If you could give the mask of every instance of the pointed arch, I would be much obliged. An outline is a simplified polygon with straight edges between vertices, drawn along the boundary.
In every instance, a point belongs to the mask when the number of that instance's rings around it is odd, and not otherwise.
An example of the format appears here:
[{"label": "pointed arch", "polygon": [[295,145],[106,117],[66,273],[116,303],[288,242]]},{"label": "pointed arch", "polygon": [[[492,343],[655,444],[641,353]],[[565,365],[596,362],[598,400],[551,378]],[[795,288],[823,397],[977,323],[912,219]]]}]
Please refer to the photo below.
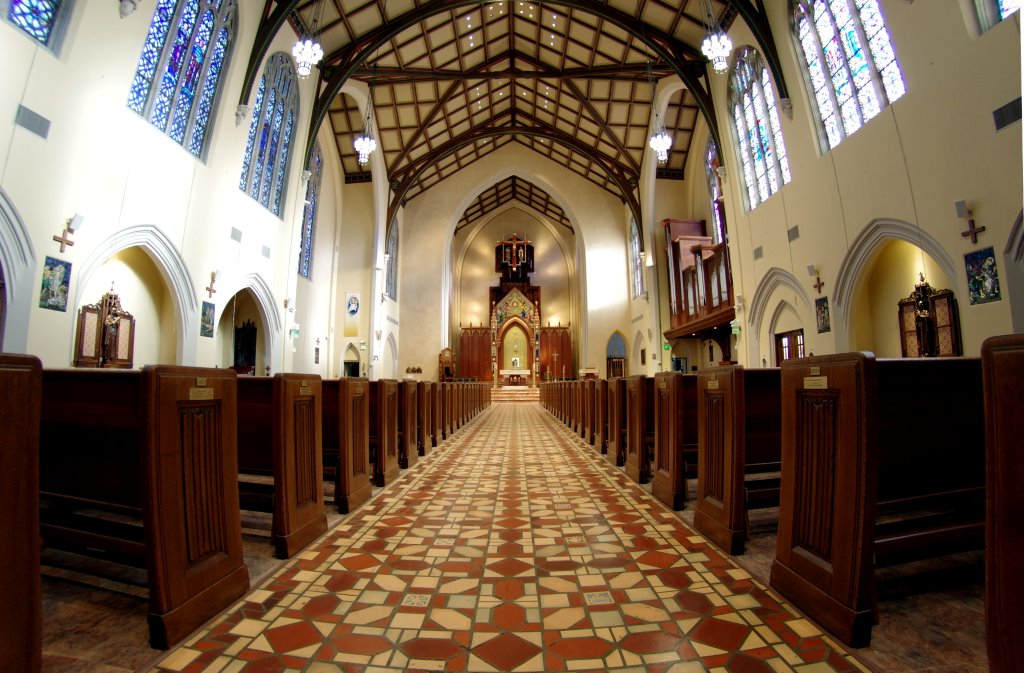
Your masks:
[{"label": "pointed arch", "polygon": [[[572,227],[575,238],[575,251],[566,249],[563,241],[556,231],[556,226],[544,215],[535,211],[539,222],[548,228],[563,254],[569,271],[570,311],[576,317],[579,328],[577,342],[580,346],[579,360],[584,363],[588,357],[588,341],[586,337],[588,325],[587,295],[582,279],[586,279],[586,247],[579,219],[569,204],[555,187],[541,175],[528,173],[519,167],[509,167],[481,180],[474,189],[469,190],[454,211],[445,236],[443,260],[451,260],[455,233],[463,213],[484,191],[510,177],[517,177],[531,182],[548,193],[552,199],[564,212]],[[442,264],[441,297],[452,297],[454,289],[453,264]],[[451,307],[448,301],[443,301],[441,308],[441,345],[448,345],[450,333]],[[467,239],[471,240],[487,222],[480,221]],[[492,216],[496,216],[504,210],[494,211]]]},{"label": "pointed arch", "polygon": [[[750,302],[749,314],[749,327],[751,338],[747,338],[749,362],[760,362],[758,346],[765,334],[764,329],[773,326],[779,315],[781,305],[785,300],[770,303],[776,290],[787,289],[793,292],[794,302],[788,304],[796,310],[797,315],[814,315],[812,300],[793,274],[779,267],[772,267],[761,279]],[[770,308],[772,311],[768,325],[762,325]]]},{"label": "pointed arch", "polygon": [[964,296],[963,275],[951,256],[937,240],[914,224],[900,220],[880,218],[870,222],[851,244],[837,272],[833,293],[832,330],[835,335],[837,353],[848,348],[849,338],[847,327],[850,323],[851,306],[858,286],[876,251],[887,241],[893,239],[904,241],[922,250],[933,259],[955,286],[954,291],[959,296]]},{"label": "pointed arch", "polygon": [[0,326],[0,350],[8,352],[27,352],[29,317],[33,296],[37,295],[31,289],[35,274],[36,258],[27,228],[6,192],[0,186],[0,267],[3,281],[2,300],[6,308],[5,324]]},{"label": "pointed arch", "polygon": [[641,358],[641,351],[646,348],[646,339],[640,330],[637,330],[633,340],[633,354],[632,359],[642,367],[646,367],[646,358]]},{"label": "pointed arch", "polygon": [[383,378],[399,379],[398,372],[398,350],[394,332],[389,333],[385,342],[385,347],[384,352],[390,360],[390,371],[386,372],[382,372]]},{"label": "pointed arch", "polygon": [[224,283],[227,296],[234,296],[244,289],[248,289],[252,294],[267,332],[264,344],[264,361],[270,365],[272,373],[282,371],[282,355],[283,325],[281,316],[277,308],[277,302],[269,285],[263,277],[255,272],[239,277],[236,282],[232,283],[230,278]]},{"label": "pointed arch", "polygon": [[144,224],[131,226],[116,232],[96,246],[80,267],[72,304],[76,309],[81,303],[81,294],[91,278],[110,257],[127,248],[139,247],[151,258],[169,289],[174,305],[178,330],[178,342],[176,346],[176,363],[183,365],[194,365],[196,361],[196,343],[200,318],[200,304],[191,274],[183,257],[175,245],[157,225]]}]

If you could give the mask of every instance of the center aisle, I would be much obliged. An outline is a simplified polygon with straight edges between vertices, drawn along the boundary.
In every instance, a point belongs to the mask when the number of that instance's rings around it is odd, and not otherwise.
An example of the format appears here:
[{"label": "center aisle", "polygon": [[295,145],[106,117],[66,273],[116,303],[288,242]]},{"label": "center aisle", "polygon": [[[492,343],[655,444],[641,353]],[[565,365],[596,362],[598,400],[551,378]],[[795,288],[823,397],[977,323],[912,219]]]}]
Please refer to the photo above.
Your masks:
[{"label": "center aisle", "polygon": [[553,671],[576,670],[761,673],[822,673],[867,670],[688,527],[674,514],[602,460],[535,403],[492,404],[430,456],[289,563],[246,598],[160,662],[155,671],[262,672],[295,670],[307,672],[444,670],[449,671]]}]

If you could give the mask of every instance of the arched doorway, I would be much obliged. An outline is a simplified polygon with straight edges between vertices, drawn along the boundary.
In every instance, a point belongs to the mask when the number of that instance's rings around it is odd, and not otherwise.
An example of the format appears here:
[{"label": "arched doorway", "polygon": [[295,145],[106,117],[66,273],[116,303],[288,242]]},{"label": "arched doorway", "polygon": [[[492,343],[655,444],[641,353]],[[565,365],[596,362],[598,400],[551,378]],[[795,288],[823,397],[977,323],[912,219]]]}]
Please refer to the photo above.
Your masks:
[{"label": "arched doorway", "polygon": [[241,376],[266,376],[269,364],[265,356],[265,343],[267,330],[256,300],[249,289],[241,289],[226,304],[217,327],[216,335],[220,366],[233,369]]},{"label": "arched doorway", "polygon": [[133,366],[137,367],[150,364],[175,364],[179,350],[179,333],[174,300],[161,272],[149,254],[141,246],[131,246],[118,251],[94,268],[77,296],[80,304],[74,310],[101,301],[105,292],[117,293],[122,308],[135,318],[134,346],[132,356]]},{"label": "arched doorway", "polygon": [[936,261],[917,246],[899,239],[889,239],[880,244],[870,258],[855,286],[850,314],[849,335],[850,350],[872,351],[878,357],[902,357],[901,332],[898,315],[898,303],[912,293],[921,273],[933,289],[955,289],[955,285]]},{"label": "arched doorway", "polygon": [[610,378],[626,376],[627,372],[626,361],[627,348],[625,339],[621,333],[616,331],[609,338],[606,349],[606,377]]},{"label": "arched doorway", "polygon": [[360,364],[361,360],[359,351],[354,344],[349,343],[345,351],[343,361],[343,376],[348,377],[359,377],[361,370]]}]

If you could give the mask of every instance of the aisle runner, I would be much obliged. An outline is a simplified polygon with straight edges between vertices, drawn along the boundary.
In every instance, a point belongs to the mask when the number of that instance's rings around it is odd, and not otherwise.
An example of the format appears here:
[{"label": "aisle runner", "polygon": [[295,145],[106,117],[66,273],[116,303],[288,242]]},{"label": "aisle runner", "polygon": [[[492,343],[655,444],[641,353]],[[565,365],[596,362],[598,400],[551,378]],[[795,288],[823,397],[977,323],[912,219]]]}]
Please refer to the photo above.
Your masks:
[{"label": "aisle runner", "polygon": [[409,472],[215,622],[165,658],[155,671],[336,673],[342,671],[553,671],[576,670],[761,673],[825,673],[862,670],[851,657],[684,525],[679,518],[602,461],[535,404],[503,404],[490,407],[447,442],[447,448]]}]

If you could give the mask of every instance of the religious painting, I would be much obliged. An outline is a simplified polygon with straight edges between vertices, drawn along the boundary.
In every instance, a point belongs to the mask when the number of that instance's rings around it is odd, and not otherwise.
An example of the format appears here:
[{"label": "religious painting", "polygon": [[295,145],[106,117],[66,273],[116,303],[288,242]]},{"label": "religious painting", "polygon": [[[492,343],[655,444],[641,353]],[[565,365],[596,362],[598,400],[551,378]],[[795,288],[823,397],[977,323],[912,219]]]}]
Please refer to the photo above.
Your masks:
[{"label": "religious painting", "polygon": [[981,304],[1001,300],[1001,295],[993,246],[973,252],[965,254],[965,259],[970,305]]},{"label": "religious painting", "polygon": [[346,296],[344,323],[344,336],[358,336],[359,332],[359,327],[358,316],[360,308],[360,294],[356,292],[347,292]]},{"label": "religious painting", "polygon": [[62,312],[66,312],[72,263],[46,256],[43,270],[39,300],[39,307]]},{"label": "religious painting", "polygon": [[817,328],[817,333],[826,333],[830,332],[830,317],[828,299],[826,296],[815,299],[815,308]]},{"label": "religious painting", "polygon": [[206,301],[202,301],[202,308],[200,330],[200,336],[204,337],[213,338],[214,332],[215,304]]}]

